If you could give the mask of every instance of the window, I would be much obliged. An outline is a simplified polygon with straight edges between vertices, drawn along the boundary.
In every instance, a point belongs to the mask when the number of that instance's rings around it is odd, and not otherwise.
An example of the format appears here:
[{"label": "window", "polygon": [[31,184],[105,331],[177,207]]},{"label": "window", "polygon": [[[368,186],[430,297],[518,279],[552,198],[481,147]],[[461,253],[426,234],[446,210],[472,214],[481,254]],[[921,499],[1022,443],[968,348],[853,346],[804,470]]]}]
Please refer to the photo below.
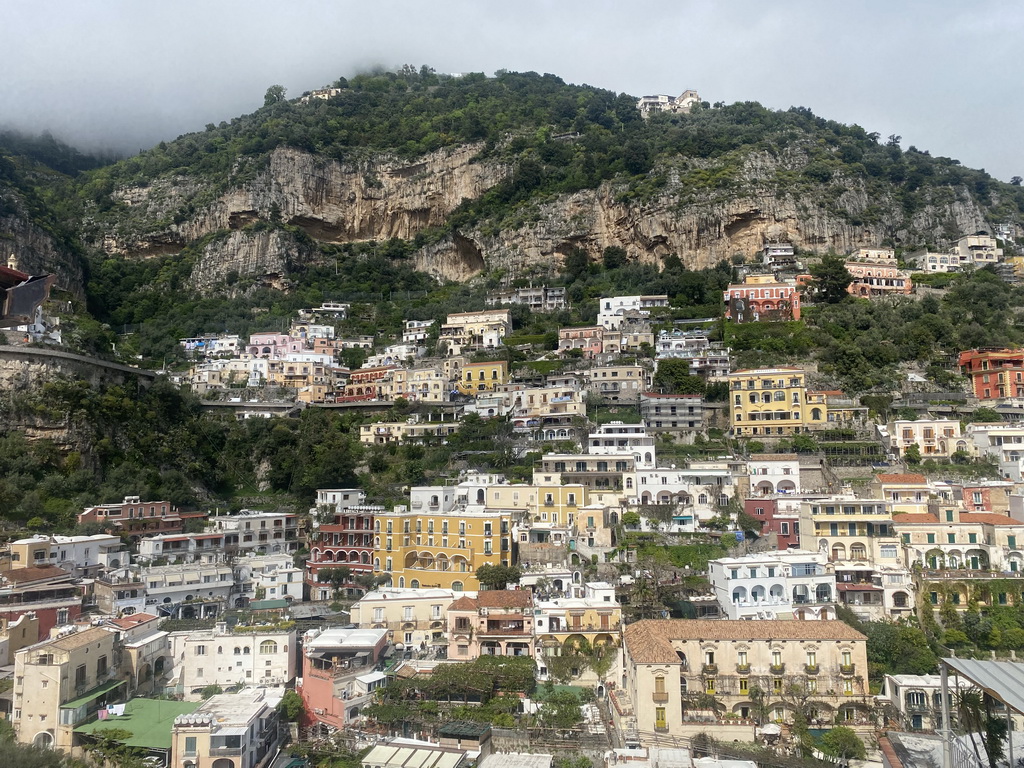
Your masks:
[{"label": "window", "polygon": [[195,655],[206,655],[206,645],[196,645],[194,651]]},{"label": "window", "polygon": [[706,678],[706,694],[710,695],[714,695],[716,692],[716,680],[713,678]]},{"label": "window", "polygon": [[952,544],[956,543],[956,537],[955,533],[948,533],[947,536],[947,543]]},{"label": "window", "polygon": [[197,737],[193,736],[185,736],[185,756],[197,756]]},{"label": "window", "polygon": [[783,682],[782,678],[773,678],[772,687],[773,685],[773,691],[777,693],[781,692],[783,688]]},{"label": "window", "polygon": [[739,687],[738,689],[740,694],[748,694],[748,678],[740,678],[738,683]]},{"label": "window", "polygon": [[655,727],[659,729],[663,729],[667,728],[666,709],[665,707],[657,707],[656,710],[655,723]]},{"label": "window", "polygon": [[259,651],[262,654],[273,654],[277,653],[278,649],[277,643],[272,640],[265,640],[260,644]]},{"label": "window", "polygon": [[772,661],[772,666],[780,666],[782,663],[782,656],[781,651],[777,650],[773,650],[771,655]]},{"label": "window", "polygon": [[927,543],[932,544],[936,543],[935,542],[935,534],[933,533],[928,533],[927,536]]}]

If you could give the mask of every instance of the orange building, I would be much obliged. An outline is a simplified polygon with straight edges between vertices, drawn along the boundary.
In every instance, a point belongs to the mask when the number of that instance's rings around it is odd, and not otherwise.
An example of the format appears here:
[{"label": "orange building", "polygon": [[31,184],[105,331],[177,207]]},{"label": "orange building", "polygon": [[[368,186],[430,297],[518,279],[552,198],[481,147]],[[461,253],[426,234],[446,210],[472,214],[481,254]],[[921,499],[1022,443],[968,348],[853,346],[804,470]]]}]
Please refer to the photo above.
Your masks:
[{"label": "orange building", "polygon": [[852,278],[848,290],[851,295],[865,297],[873,297],[897,294],[910,294],[912,290],[912,281],[909,274],[899,269],[893,264],[848,260],[845,265]]},{"label": "orange building", "polygon": [[971,380],[974,395],[980,399],[991,399],[1009,397],[1024,397],[1024,349],[1004,349],[989,348],[968,350],[961,353],[958,362],[963,374]]}]

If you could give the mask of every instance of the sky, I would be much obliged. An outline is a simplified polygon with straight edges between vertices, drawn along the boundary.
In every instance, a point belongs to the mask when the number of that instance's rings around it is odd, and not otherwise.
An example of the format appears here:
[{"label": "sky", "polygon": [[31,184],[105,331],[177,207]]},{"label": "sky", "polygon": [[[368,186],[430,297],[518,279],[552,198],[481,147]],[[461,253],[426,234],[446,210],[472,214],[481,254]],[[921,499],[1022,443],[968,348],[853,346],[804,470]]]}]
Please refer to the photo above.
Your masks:
[{"label": "sky", "polygon": [[530,70],[637,96],[695,89],[709,102],[757,101],[771,108],[808,107],[820,116],[903,137],[902,144],[955,159],[1005,180],[1024,173],[1020,142],[1024,113],[1019,87],[1024,75],[1024,2],[991,0],[770,0],[441,0],[430,3],[381,0],[178,0],[159,2],[132,0],[2,0],[0,125],[36,132],[45,130],[81,148],[133,152],[259,108],[268,85],[283,84],[291,97],[376,66],[428,65],[447,73]]}]

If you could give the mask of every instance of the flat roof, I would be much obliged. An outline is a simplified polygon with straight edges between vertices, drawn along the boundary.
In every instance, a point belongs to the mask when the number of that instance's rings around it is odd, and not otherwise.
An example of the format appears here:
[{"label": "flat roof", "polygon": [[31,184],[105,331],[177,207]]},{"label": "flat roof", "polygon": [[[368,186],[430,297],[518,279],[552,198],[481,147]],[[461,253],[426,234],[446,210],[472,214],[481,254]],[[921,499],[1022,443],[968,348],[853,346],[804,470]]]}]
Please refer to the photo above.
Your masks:
[{"label": "flat roof", "polygon": [[166,700],[135,698],[125,704],[124,715],[111,717],[101,720],[95,720],[75,729],[76,733],[94,734],[100,731],[112,729],[122,729],[132,734],[119,742],[127,746],[154,749],[170,749],[172,740],[172,728],[174,720],[177,716],[192,713],[199,707],[201,702],[182,702]]}]

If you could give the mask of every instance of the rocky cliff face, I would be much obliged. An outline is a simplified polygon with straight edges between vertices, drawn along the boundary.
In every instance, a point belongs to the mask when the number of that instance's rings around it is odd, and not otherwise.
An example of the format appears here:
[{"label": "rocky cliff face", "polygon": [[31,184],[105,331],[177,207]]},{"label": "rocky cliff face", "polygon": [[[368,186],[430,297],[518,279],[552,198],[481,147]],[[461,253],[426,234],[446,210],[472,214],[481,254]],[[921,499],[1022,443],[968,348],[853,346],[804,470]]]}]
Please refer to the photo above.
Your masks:
[{"label": "rocky cliff face", "polygon": [[84,297],[84,282],[82,266],[78,256],[64,243],[32,220],[18,192],[8,186],[0,186],[0,260],[0,264],[6,266],[10,255],[15,254],[17,269],[34,275],[50,273],[57,275],[56,287],[67,291],[77,298]]},{"label": "rocky cliff face", "polygon": [[[673,167],[654,169],[667,179],[656,194],[638,198],[614,183],[539,203],[519,215],[517,224],[485,222],[420,250],[415,257],[417,268],[447,279],[465,280],[492,266],[525,271],[553,268],[572,248],[583,247],[596,257],[607,245],[624,247],[636,261],[654,263],[674,252],[691,268],[705,267],[738,254],[748,258],[769,241],[785,240],[805,250],[842,252],[887,241],[905,244],[945,243],[960,234],[984,228],[984,214],[967,191],[937,200],[908,216],[893,196],[870,194],[863,180],[837,178],[816,186],[798,178],[807,158],[797,149],[783,156],[750,151],[725,185],[714,186],[693,179],[712,164],[677,162]],[[332,243],[412,237],[429,227],[438,227],[463,200],[477,198],[510,174],[510,167],[490,161],[473,162],[481,147],[469,145],[433,153],[410,165],[388,156],[371,157],[360,163],[342,164],[290,148],[272,151],[263,170],[206,205],[196,205],[206,192],[192,180],[176,179],[119,191],[120,200],[131,207],[134,226],[104,240],[106,251],[136,257],[173,252],[214,232],[235,231],[205,248],[196,264],[191,283],[204,292],[234,275],[283,287],[292,266],[316,254],[280,232],[255,235],[238,231],[256,221],[275,218],[300,227],[315,240]]]}]

